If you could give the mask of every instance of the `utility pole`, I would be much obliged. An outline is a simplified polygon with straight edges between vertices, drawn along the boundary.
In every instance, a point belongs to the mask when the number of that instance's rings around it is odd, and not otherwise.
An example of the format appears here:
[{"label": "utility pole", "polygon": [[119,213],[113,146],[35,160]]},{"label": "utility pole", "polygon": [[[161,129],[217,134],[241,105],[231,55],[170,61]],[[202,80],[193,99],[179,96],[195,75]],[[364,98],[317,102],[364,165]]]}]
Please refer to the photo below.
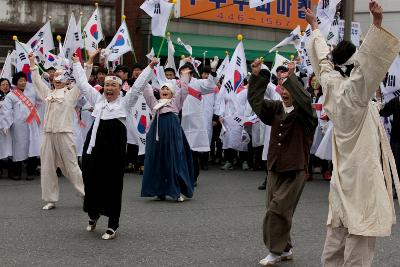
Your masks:
[{"label": "utility pole", "polygon": [[351,33],[352,23],[354,19],[354,5],[355,0],[341,0],[344,1],[343,6],[344,15],[345,25],[344,40],[349,41],[351,41]]}]

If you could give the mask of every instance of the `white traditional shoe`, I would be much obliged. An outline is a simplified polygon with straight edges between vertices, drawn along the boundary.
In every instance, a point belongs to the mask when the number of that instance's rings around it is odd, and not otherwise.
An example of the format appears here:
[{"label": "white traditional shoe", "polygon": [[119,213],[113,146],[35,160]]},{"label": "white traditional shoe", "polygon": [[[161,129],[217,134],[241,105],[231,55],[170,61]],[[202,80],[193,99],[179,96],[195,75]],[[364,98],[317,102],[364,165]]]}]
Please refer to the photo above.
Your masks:
[{"label": "white traditional shoe", "polygon": [[286,261],[293,260],[293,252],[291,248],[288,252],[283,252],[281,255],[281,261]]},{"label": "white traditional shoe", "polygon": [[86,226],[86,231],[91,232],[93,232],[96,228],[97,221],[95,221],[89,220],[89,223],[87,227]]},{"label": "white traditional shoe", "polygon": [[56,203],[50,202],[48,203],[44,206],[43,205],[42,210],[50,210],[55,208],[56,207],[55,204]]},{"label": "white traditional shoe", "polygon": [[180,197],[175,201],[180,202],[184,202],[185,199],[184,198],[181,194]]},{"label": "white traditional shoe", "polygon": [[270,254],[259,262],[261,265],[268,266],[272,266],[281,261],[281,256],[273,253],[270,253]]},{"label": "white traditional shoe", "polygon": [[114,229],[109,228],[105,231],[107,232],[103,234],[102,237],[103,240],[110,240],[115,238],[116,236],[116,231],[112,230]]}]

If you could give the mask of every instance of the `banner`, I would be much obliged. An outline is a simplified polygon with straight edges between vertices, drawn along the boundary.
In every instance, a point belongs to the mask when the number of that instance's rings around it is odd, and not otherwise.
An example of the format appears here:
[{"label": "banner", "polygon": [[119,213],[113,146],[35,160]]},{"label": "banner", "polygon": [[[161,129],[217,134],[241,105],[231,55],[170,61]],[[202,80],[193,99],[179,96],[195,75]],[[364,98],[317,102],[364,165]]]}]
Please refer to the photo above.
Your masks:
[{"label": "banner", "polygon": [[255,8],[250,8],[249,1],[245,0],[182,0],[177,2],[177,15],[182,18],[238,24],[250,25],[266,27],[292,30],[299,25],[304,29],[307,25],[305,18],[305,13],[301,10],[306,7],[311,7],[318,4],[318,0],[277,0]]}]

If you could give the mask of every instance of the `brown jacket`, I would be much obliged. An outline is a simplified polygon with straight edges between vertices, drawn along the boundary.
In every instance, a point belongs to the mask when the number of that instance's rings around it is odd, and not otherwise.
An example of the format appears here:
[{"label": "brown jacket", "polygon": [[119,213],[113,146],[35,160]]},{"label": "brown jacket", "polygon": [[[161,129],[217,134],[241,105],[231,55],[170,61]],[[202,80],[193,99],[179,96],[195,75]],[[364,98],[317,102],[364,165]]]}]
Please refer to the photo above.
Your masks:
[{"label": "brown jacket", "polygon": [[314,133],[318,122],[316,114],[311,105],[311,98],[308,93],[304,90],[294,74],[287,78],[283,86],[292,94],[294,110],[286,115],[281,101],[264,100],[264,95],[266,87],[268,83],[268,77],[261,73],[257,76],[252,75],[249,82],[248,95],[248,100],[253,110],[264,123],[271,126],[271,134],[268,154],[267,169],[276,172],[282,172],[302,170],[306,170],[309,162],[310,150],[313,140]]}]

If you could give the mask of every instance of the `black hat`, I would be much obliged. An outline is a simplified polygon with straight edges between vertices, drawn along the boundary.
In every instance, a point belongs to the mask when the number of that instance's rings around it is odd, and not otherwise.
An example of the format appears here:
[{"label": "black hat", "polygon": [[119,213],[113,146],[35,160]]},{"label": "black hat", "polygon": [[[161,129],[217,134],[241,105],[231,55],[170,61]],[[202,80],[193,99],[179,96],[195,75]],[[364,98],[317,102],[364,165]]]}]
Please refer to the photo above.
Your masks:
[{"label": "black hat", "polygon": [[288,72],[288,68],[284,66],[278,66],[276,70],[276,72]]}]

